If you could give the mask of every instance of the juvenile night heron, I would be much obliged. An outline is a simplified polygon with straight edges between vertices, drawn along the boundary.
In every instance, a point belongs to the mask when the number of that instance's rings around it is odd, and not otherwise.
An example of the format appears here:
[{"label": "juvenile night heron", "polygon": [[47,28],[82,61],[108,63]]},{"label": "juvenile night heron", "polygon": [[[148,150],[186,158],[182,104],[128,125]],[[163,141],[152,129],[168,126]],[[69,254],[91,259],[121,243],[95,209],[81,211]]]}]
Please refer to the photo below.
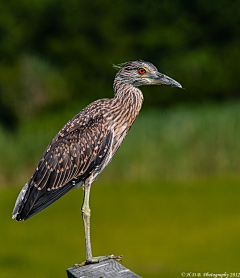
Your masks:
[{"label": "juvenile night heron", "polygon": [[99,262],[111,258],[116,260],[120,260],[121,256],[108,255],[110,256],[92,257],[90,238],[90,215],[89,200],[91,184],[109,163],[120,146],[138,115],[142,105],[143,100],[143,96],[141,91],[138,87],[142,85],[164,85],[182,88],[179,83],[165,75],[158,72],[156,67],[152,63],[141,61],[131,61],[121,65],[114,81],[114,98],[110,99],[101,99],[94,102],[89,105],[81,111],[64,126],[54,138],[43,154],[33,175],[23,188],[18,197],[13,212],[12,218],[16,218],[17,221],[26,220],[47,207],[56,201],[70,190],[80,186],[84,186],[84,198],[82,208],[82,214],[85,233],[86,255],[86,261],[80,265]]}]

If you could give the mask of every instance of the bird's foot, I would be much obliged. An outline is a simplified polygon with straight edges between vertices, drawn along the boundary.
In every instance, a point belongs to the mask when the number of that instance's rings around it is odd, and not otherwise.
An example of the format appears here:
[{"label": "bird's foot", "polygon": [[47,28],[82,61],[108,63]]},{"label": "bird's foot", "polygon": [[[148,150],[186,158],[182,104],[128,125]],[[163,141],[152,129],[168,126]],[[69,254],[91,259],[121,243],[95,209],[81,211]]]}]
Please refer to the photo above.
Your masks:
[{"label": "bird's foot", "polygon": [[112,253],[111,255],[95,257],[90,258],[83,262],[79,264],[75,264],[72,266],[77,268],[88,264],[92,264],[101,262],[106,260],[113,259],[119,262],[122,262],[121,258],[123,257],[122,255],[118,256],[114,256]]}]

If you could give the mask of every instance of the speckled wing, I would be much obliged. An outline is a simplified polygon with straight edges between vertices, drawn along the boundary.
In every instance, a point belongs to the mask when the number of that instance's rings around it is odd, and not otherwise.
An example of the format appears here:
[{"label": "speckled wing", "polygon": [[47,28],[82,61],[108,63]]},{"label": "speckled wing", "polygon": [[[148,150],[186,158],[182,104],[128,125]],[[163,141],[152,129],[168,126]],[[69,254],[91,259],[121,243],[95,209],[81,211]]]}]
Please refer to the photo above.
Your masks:
[{"label": "speckled wing", "polygon": [[13,216],[18,221],[27,219],[50,205],[64,195],[78,183],[83,181],[91,175],[97,174],[103,166],[111,147],[113,134],[109,129],[102,115],[99,115],[82,122],[76,117],[64,127],[60,131],[49,145],[41,158],[33,176],[25,186],[20,193],[14,208]]}]

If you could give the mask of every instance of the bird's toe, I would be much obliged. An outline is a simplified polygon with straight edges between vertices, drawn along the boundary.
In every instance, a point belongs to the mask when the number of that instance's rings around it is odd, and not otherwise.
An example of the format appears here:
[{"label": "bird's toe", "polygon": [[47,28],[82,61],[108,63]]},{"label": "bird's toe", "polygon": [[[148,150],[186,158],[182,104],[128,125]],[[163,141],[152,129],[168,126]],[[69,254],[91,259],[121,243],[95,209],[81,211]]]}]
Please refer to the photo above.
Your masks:
[{"label": "bird's toe", "polygon": [[103,256],[93,257],[88,259],[85,261],[79,264],[75,264],[72,266],[77,268],[88,264],[100,263],[98,262],[100,262],[111,259],[115,260],[119,262],[122,262],[122,260],[121,260],[123,256],[122,255],[118,256],[114,256],[113,254],[109,254],[111,255]]}]

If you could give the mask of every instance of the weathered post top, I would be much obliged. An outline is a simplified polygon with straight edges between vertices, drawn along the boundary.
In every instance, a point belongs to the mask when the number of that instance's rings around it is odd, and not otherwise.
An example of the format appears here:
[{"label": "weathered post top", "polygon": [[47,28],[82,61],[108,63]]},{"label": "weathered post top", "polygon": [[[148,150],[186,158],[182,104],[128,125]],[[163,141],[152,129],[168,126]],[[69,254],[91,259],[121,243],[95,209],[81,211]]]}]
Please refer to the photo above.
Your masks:
[{"label": "weathered post top", "polygon": [[67,272],[68,278],[141,278],[141,277],[137,275],[117,262],[111,259],[95,264],[91,264],[87,265],[77,268],[74,266],[70,268],[67,269]]}]

